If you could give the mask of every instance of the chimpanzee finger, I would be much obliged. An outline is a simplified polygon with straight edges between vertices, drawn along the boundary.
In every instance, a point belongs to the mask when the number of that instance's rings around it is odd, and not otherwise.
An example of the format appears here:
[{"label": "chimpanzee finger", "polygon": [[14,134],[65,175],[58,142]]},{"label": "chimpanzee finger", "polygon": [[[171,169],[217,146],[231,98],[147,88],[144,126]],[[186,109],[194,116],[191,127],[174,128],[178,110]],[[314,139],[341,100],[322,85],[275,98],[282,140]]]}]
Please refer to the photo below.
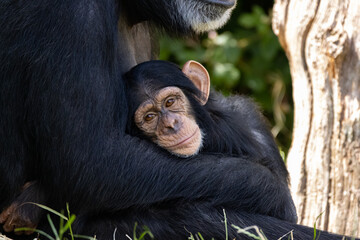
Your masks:
[{"label": "chimpanzee finger", "polygon": [[0,215],[0,224],[4,224],[9,218],[10,215],[13,214],[13,213],[17,207],[17,204],[13,204],[11,205],[3,211]]}]

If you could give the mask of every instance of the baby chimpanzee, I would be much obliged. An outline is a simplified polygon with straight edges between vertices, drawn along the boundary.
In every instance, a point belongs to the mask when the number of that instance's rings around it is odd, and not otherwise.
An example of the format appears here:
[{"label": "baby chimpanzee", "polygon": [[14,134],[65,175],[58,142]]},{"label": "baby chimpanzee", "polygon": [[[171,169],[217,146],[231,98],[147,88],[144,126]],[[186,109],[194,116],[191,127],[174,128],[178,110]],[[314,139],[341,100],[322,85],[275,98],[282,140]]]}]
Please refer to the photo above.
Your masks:
[{"label": "baby chimpanzee", "polygon": [[[142,138],[147,138],[173,154],[182,157],[188,157],[198,153],[215,154],[238,157],[262,165],[276,175],[286,189],[288,185],[288,172],[272,135],[265,120],[255,104],[247,98],[240,96],[225,97],[214,91],[210,91],[210,81],[208,73],[202,65],[194,61],[190,61],[185,64],[182,70],[172,63],[163,61],[149,61],[136,66],[125,75],[128,104],[128,111],[127,133]],[[284,212],[286,216],[285,220],[292,222],[297,222],[296,211],[289,191],[286,197],[291,207],[281,209],[280,212]],[[269,211],[266,215],[278,217],[278,213]],[[247,205],[256,207],[251,200]],[[253,171],[250,167],[247,171]]]},{"label": "baby chimpanzee", "polygon": [[210,79],[207,71],[200,63],[193,61],[187,61],[182,70],[172,63],[164,61],[149,61],[136,66],[125,75],[129,105],[129,114],[127,130],[130,134],[147,138],[177,156],[188,157],[197,154],[199,151],[236,156],[250,157],[287,179],[287,172],[272,135],[267,126],[266,122],[254,103],[247,98],[240,96],[225,97],[214,91],[210,92]]}]

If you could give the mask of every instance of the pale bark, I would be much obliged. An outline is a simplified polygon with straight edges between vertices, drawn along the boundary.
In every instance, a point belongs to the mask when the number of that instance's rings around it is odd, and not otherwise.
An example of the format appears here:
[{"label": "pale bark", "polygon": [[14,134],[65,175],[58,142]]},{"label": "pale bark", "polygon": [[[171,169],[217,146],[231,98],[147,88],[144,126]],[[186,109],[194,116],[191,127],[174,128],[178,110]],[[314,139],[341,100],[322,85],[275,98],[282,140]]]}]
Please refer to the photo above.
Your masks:
[{"label": "pale bark", "polygon": [[359,209],[360,199],[360,0],[276,0],[274,7],[273,28],[286,52],[290,65],[293,84],[293,92],[295,116],[292,146],[287,161],[291,179],[291,189],[296,204],[299,217],[299,223],[312,226],[319,215],[323,213],[317,222],[317,228],[343,234],[360,236],[360,213]]}]

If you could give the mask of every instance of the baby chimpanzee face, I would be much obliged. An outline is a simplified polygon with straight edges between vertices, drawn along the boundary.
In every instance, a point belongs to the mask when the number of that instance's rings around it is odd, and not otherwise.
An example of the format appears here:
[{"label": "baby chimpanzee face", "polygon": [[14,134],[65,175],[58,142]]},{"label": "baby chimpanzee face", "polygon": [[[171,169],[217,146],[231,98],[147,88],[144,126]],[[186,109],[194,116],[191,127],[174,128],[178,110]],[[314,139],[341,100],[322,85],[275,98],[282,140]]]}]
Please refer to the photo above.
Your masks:
[{"label": "baby chimpanzee face", "polygon": [[[138,94],[142,93],[141,95],[143,100],[135,112],[134,117],[134,121],[136,125],[144,134],[161,147],[178,156],[187,157],[197,154],[202,146],[203,133],[197,123],[193,109],[188,98],[192,97],[192,101],[196,101],[202,105],[206,104],[209,95],[210,81],[207,71],[201,64],[194,61],[189,61],[184,66],[182,72],[172,74],[176,77],[179,73],[183,76],[187,77],[194,85],[191,86],[200,91],[198,96],[186,96],[181,87],[173,86],[166,86],[156,90],[152,87],[164,76],[153,77],[147,81],[144,79],[141,84],[142,87],[135,88]],[[164,67],[168,65],[164,64]]]},{"label": "baby chimpanzee face", "polygon": [[186,157],[197,154],[202,145],[202,134],[199,127],[191,113],[191,107],[189,102],[182,90],[177,87],[167,87],[160,90],[140,105],[135,114],[135,122],[139,129],[143,131],[149,138],[160,146],[175,154],[176,155]]}]

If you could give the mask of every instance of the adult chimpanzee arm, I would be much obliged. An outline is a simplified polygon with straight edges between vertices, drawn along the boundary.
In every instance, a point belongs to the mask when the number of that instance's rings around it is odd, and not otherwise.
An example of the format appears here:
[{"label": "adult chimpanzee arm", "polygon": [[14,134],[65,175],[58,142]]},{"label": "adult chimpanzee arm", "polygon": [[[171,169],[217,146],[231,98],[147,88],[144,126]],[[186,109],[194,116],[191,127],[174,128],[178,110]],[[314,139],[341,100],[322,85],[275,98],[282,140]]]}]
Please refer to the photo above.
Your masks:
[{"label": "adult chimpanzee arm", "polygon": [[[116,139],[110,146],[105,144],[100,148],[105,148],[112,154],[92,162],[91,167],[87,158],[77,159],[77,164],[68,164],[69,169],[63,166],[47,169],[46,173],[52,176],[60,173],[54,169],[61,169],[59,181],[66,179],[74,179],[67,182],[56,182],[57,192],[62,186],[67,187],[59,191],[68,194],[68,198],[62,200],[69,202],[72,209],[90,211],[111,211],[124,209],[134,206],[149,206],[153,204],[173,199],[185,199],[189,201],[195,201],[199,199],[206,199],[214,206],[244,210],[251,212],[266,214],[288,220],[293,220],[295,216],[295,210],[287,187],[268,169],[259,164],[242,159],[217,157],[208,155],[200,155],[195,158],[183,159],[172,157],[165,151],[159,150],[151,144],[146,141],[127,136],[120,140]],[[81,166],[81,170],[77,169],[78,174],[74,175],[76,166]]]}]

